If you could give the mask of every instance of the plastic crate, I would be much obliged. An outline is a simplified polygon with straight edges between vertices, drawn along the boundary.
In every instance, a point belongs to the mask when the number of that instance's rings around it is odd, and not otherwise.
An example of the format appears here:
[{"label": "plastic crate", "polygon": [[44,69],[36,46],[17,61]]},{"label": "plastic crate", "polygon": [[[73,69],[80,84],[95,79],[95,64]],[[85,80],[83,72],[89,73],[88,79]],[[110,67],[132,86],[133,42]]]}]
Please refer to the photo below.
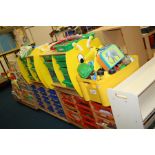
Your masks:
[{"label": "plastic crate", "polygon": [[43,56],[44,60],[47,61],[51,61],[52,59],[52,57],[50,56]]},{"label": "plastic crate", "polygon": [[110,102],[109,102],[107,90],[108,88],[112,88],[114,87],[124,80],[129,76],[135,72],[139,67],[138,58],[138,57],[134,55],[130,57],[134,58],[133,59],[133,61],[123,69],[116,72],[116,73],[109,75],[104,75],[103,79],[99,80],[84,79],[79,76],[77,76],[77,80],[79,84],[81,90],[86,101],[94,101],[100,103],[102,103],[103,106],[110,106]]},{"label": "plastic crate", "polygon": [[111,107],[110,106],[108,107],[104,107],[101,103],[93,102],[91,101],[90,103],[95,111],[99,112],[99,111],[103,110],[109,112],[107,113],[112,113]]},{"label": "plastic crate", "polygon": [[48,106],[48,110],[52,112],[54,112],[54,110],[52,106]]},{"label": "plastic crate", "polygon": [[67,80],[64,80],[63,83],[68,87],[74,88],[73,87],[73,83],[72,85],[71,81]]},{"label": "plastic crate", "polygon": [[55,90],[50,89],[47,91],[51,94],[57,95],[56,94]]},{"label": "plastic crate", "polygon": [[46,68],[51,68],[49,69],[54,70],[53,67],[53,66],[52,62],[44,62],[44,64],[48,67]]},{"label": "plastic crate", "polygon": [[68,74],[68,72],[67,68],[63,67],[60,67],[60,71],[61,70],[63,74]]},{"label": "plastic crate", "polygon": [[54,56],[54,57],[58,63],[60,61],[61,62],[62,61],[66,61],[66,56],[64,55],[60,55],[58,56]]},{"label": "plastic crate", "polygon": [[64,61],[58,62],[60,61],[56,62],[59,64],[60,68],[66,68],[67,66],[66,61]]},{"label": "plastic crate", "polygon": [[72,49],[73,49],[72,43],[75,41],[70,41],[68,42],[67,42],[60,44],[55,45],[54,47],[57,51],[58,52],[66,52]]},{"label": "plastic crate", "polygon": [[84,122],[83,125],[84,128],[93,129],[94,129],[98,128],[96,124],[91,122]]}]

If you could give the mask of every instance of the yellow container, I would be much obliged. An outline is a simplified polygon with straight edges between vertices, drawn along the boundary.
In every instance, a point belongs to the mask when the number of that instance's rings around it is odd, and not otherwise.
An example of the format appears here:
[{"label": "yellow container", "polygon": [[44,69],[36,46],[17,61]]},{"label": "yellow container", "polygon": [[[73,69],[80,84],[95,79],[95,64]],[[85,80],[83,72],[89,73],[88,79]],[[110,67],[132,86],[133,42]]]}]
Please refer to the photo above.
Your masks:
[{"label": "yellow container", "polygon": [[110,104],[107,93],[107,88],[112,88],[114,87],[124,80],[139,68],[138,57],[134,55],[130,56],[132,57],[134,61],[132,62],[127,66],[123,69],[119,71],[118,71],[114,74],[109,75],[111,74],[104,75],[102,79],[99,80],[83,79],[78,75],[77,78],[79,85],[83,94],[83,96],[86,101],[90,101],[91,100],[100,103],[102,103],[103,106],[110,106]]}]

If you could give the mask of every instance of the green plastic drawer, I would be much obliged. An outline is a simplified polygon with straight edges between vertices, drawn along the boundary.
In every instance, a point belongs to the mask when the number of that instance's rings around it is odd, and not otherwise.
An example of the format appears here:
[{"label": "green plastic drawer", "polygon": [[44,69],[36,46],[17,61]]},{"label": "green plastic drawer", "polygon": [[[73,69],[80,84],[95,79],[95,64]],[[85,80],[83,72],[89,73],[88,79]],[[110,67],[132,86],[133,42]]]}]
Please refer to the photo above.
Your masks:
[{"label": "green plastic drawer", "polygon": [[62,82],[68,87],[73,87],[73,85],[72,85],[71,81],[65,80]]},{"label": "green plastic drawer", "polygon": [[63,61],[61,62],[56,62],[59,64],[60,68],[67,67],[65,60],[63,63]]},{"label": "green plastic drawer", "polygon": [[53,68],[53,66],[52,62],[44,62],[44,63],[47,67],[48,68]]},{"label": "green plastic drawer", "polygon": [[65,55],[61,55],[59,56],[54,56],[54,57],[58,63],[59,60],[60,61],[66,61],[66,56]]},{"label": "green plastic drawer", "polygon": [[55,45],[54,47],[57,51],[58,52],[66,52],[72,49],[73,49],[72,43],[74,42],[78,42],[76,41],[69,41],[71,42],[67,42],[60,44]]},{"label": "green plastic drawer", "polygon": [[68,74],[67,68],[61,68],[60,66],[60,70],[61,70],[63,74]]},{"label": "green plastic drawer", "polygon": [[47,61],[51,61],[52,59],[52,57],[50,56],[43,56],[44,60]]}]

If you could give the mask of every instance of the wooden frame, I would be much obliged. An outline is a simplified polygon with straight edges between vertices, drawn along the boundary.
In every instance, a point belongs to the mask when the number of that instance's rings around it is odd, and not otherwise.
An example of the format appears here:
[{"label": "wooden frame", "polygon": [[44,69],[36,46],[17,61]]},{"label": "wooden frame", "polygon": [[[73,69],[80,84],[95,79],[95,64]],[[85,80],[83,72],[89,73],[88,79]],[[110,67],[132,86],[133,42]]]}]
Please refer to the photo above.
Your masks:
[{"label": "wooden frame", "polygon": [[147,62],[148,58],[147,54],[143,41],[141,33],[140,28],[139,26],[103,26],[91,32],[94,32],[96,37],[97,37],[101,40],[103,44],[106,44],[113,43],[117,45],[126,53],[132,55],[138,55],[139,57],[140,66],[141,66]]}]

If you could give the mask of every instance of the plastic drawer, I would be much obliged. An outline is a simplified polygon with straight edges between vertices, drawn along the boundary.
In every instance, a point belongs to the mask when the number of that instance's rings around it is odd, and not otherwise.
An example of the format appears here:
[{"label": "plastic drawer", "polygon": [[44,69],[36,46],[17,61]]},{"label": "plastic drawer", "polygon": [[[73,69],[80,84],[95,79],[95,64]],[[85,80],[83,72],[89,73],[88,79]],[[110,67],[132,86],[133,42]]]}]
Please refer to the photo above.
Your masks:
[{"label": "plastic drawer", "polygon": [[70,106],[75,106],[73,102],[68,100],[69,99],[62,99],[62,101],[66,104]]},{"label": "plastic drawer", "polygon": [[87,107],[90,108],[89,102],[84,100],[84,99],[78,96],[74,96],[74,98],[77,104],[82,104],[82,105]]},{"label": "plastic drawer", "polygon": [[84,115],[81,115],[83,122],[92,122],[90,123],[96,124],[95,121],[95,119],[91,117],[88,117]]},{"label": "plastic drawer", "polygon": [[52,57],[50,56],[43,56],[44,60],[47,61],[51,61],[52,59]]},{"label": "plastic drawer", "polygon": [[54,58],[58,61],[66,61],[66,56],[64,55],[60,55],[58,56],[54,56]]},{"label": "plastic drawer", "polygon": [[50,90],[47,91],[51,94],[56,94],[56,92],[55,91],[50,89]]},{"label": "plastic drawer", "polygon": [[80,112],[81,116],[86,116],[87,117],[94,118],[93,113],[90,111],[86,111],[81,109]]},{"label": "plastic drawer", "polygon": [[101,109],[109,112],[112,113],[111,107],[109,106],[110,107],[105,107],[100,103],[95,102],[91,102],[91,104],[94,110],[98,111],[101,110]]},{"label": "plastic drawer", "polygon": [[96,124],[101,127],[106,128],[103,126],[106,126],[110,128],[116,128],[115,122],[104,118],[105,119],[98,117],[97,118],[97,123]]},{"label": "plastic drawer", "polygon": [[52,62],[44,62],[44,64],[48,67],[46,68],[51,68],[53,71],[53,66]]},{"label": "plastic drawer", "polygon": [[61,99],[65,99],[69,101],[73,101],[71,97],[71,95],[64,93],[60,93],[60,95]]},{"label": "plastic drawer", "polygon": [[48,106],[48,110],[52,112],[54,112],[54,110],[52,106]]},{"label": "plastic drawer", "polygon": [[89,122],[84,122],[83,125],[84,128],[93,129],[94,129],[98,128],[96,124]]}]

